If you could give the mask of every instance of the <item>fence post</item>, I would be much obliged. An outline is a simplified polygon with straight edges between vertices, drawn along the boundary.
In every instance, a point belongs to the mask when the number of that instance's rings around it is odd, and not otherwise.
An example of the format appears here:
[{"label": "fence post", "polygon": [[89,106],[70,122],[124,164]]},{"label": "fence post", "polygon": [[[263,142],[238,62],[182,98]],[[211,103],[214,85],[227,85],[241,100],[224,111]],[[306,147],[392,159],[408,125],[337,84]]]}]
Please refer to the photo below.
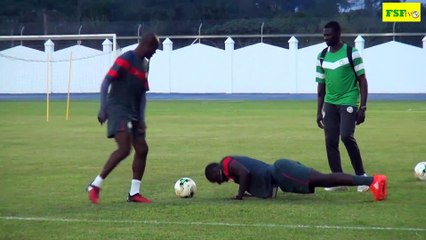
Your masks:
[{"label": "fence post", "polygon": [[45,54],[46,53],[53,53],[54,51],[54,44],[50,39],[48,40],[44,43]]},{"label": "fence post", "polygon": [[172,68],[171,63],[172,65],[171,56],[173,48],[173,42],[168,38],[166,38],[163,42],[163,51],[165,55],[166,60],[166,64],[164,67],[164,71],[166,72],[168,80],[169,89],[169,93],[172,93],[172,83],[171,70]]},{"label": "fence post", "polygon": [[46,67],[47,71],[46,76],[46,93],[50,94],[52,90],[52,57],[54,50],[54,42],[49,39],[44,43],[44,50],[46,54]]},{"label": "fence post", "polygon": [[355,40],[355,47],[359,52],[362,57],[363,53],[363,52],[365,44],[365,39],[360,35],[359,34]]},{"label": "fence post", "polygon": [[109,53],[112,52],[112,43],[109,39],[105,39],[103,43],[102,44],[103,48],[103,52],[105,53]]},{"label": "fence post", "polygon": [[291,80],[294,84],[294,93],[298,93],[298,73],[297,75],[298,69],[298,40],[293,35],[288,41],[289,45],[289,49],[291,58],[290,64],[291,62],[290,71],[290,82]]},{"label": "fence post", "polygon": [[114,58],[113,60],[114,54],[112,54],[112,49],[113,45],[111,41],[109,39],[105,39],[102,44],[103,53],[106,55],[107,55],[104,59],[105,70],[106,69],[107,69],[114,63],[112,62],[116,60]]},{"label": "fence post", "polygon": [[52,89],[52,54],[54,51],[54,43],[49,39],[44,44],[46,56],[46,120],[48,123],[50,116],[50,96]]},{"label": "fence post", "polygon": [[225,75],[226,93],[228,94],[232,94],[233,92],[233,68],[234,68],[233,64],[233,60],[234,44],[235,44],[234,40],[230,37],[228,37],[225,41]]}]

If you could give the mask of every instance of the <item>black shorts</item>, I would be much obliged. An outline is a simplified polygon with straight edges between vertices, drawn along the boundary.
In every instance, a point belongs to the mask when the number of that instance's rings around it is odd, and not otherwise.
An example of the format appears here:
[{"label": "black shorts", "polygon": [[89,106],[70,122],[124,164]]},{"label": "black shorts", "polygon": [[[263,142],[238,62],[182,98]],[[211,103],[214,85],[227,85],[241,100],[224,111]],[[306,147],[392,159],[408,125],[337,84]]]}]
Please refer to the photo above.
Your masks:
[{"label": "black shorts", "polygon": [[128,114],[123,113],[119,113],[115,112],[117,113],[109,113],[108,115],[107,128],[107,137],[110,138],[114,138],[117,133],[120,132],[124,132],[131,133],[134,138],[142,137],[145,138],[145,131],[141,132],[138,127],[138,121],[135,121],[130,118]]},{"label": "black shorts", "polygon": [[282,191],[287,192],[306,194],[314,193],[316,188],[309,186],[309,178],[313,169],[298,162],[291,160],[285,159],[281,159],[276,161],[273,165],[272,176],[275,183]]}]

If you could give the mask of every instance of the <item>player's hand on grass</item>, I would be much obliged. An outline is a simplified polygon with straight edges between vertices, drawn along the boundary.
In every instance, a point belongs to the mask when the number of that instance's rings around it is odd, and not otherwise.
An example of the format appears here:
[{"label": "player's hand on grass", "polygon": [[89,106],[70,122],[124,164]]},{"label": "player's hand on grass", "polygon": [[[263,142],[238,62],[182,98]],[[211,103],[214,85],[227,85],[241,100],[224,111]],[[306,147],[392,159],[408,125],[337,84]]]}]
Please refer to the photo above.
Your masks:
[{"label": "player's hand on grass", "polygon": [[97,117],[98,121],[101,125],[106,122],[106,121],[108,117],[106,111],[100,110]]},{"label": "player's hand on grass", "polygon": [[356,120],[356,124],[359,125],[365,121],[365,110],[363,109],[359,109],[357,112]]},{"label": "player's hand on grass", "polygon": [[323,117],[322,113],[317,113],[317,117],[316,121],[319,128],[323,129],[324,127],[323,121]]},{"label": "player's hand on grass", "polygon": [[243,200],[243,196],[238,195],[233,198],[235,200]]}]

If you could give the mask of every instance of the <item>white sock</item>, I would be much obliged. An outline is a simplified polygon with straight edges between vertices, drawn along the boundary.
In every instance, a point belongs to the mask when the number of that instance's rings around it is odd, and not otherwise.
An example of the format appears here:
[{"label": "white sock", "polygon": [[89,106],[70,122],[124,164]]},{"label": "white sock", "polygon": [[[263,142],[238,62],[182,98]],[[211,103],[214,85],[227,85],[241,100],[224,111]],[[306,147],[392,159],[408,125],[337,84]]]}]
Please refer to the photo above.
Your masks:
[{"label": "white sock", "polygon": [[140,182],[140,180],[132,179],[131,184],[130,193],[129,191],[130,196],[132,196],[139,193],[140,189],[141,180]]},{"label": "white sock", "polygon": [[104,179],[99,175],[98,175],[91,184],[91,185],[101,188],[102,183]]}]

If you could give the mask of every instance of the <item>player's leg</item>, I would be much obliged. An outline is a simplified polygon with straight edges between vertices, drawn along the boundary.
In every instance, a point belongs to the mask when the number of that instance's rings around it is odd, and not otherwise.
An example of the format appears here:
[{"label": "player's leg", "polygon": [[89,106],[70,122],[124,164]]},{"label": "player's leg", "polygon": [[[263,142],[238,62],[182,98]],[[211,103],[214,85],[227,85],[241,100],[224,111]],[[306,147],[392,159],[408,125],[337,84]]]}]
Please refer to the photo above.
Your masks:
[{"label": "player's leg", "polygon": [[324,115],[323,120],[324,126],[325,140],[327,156],[328,161],[331,172],[343,172],[341,165],[341,161],[339,149],[340,122],[339,108],[335,105],[326,103],[324,105]]},{"label": "player's leg", "polygon": [[117,144],[117,148],[109,157],[100,173],[89,185],[87,189],[90,200],[96,205],[99,201],[99,194],[101,186],[104,180],[113,170],[119,163],[129,155],[131,150],[130,137],[130,131],[127,118],[118,116],[112,113],[109,117],[107,124],[108,134],[108,138],[114,138]]},{"label": "player's leg", "polygon": [[356,111],[357,111],[356,107],[348,106],[342,106],[340,109],[341,124],[340,131],[342,141],[346,148],[356,175],[361,175],[365,174],[365,173],[361,156],[360,151],[355,138],[354,137],[356,122]]},{"label": "player's leg", "polygon": [[[132,144],[135,151],[134,155],[134,159],[132,165],[133,179],[132,177],[131,185],[128,197],[128,201],[131,202],[149,203],[153,201],[141,196],[140,191],[141,180],[142,180],[145,170],[148,152],[148,145],[145,138],[145,132],[140,132],[136,127],[131,131],[133,131],[132,138]],[[133,123],[136,124],[138,123]]]},{"label": "player's leg", "polygon": [[309,182],[311,186],[316,187],[326,187],[347,186],[370,185],[373,181],[373,177],[363,176],[357,176],[344,173],[334,173],[324,174],[319,172],[315,170],[312,170],[312,171],[309,178]]},{"label": "player's leg", "polygon": [[365,185],[369,187],[376,201],[380,201],[386,199],[387,191],[387,177],[384,175],[374,175],[373,177],[352,175],[343,173],[336,173],[324,174],[312,169],[309,179],[309,185],[313,187],[323,187],[346,186],[361,186]]},{"label": "player's leg", "polygon": [[134,159],[132,166],[133,174],[133,179],[143,180],[142,179],[143,175],[144,175],[146,164],[148,152],[148,145],[144,137],[133,138],[132,144],[135,150]]},{"label": "player's leg", "polygon": [[[354,136],[356,125],[356,114],[357,108],[350,106],[344,106],[346,107],[341,107],[340,111],[341,117],[341,130],[340,128],[342,142],[343,142],[346,148],[356,175],[366,175],[365,172],[362,159],[358,145]],[[362,185],[357,187],[357,192],[364,192],[369,190],[369,185]]]},{"label": "player's leg", "polygon": [[[325,103],[324,106],[324,116],[323,120],[324,124],[324,128],[326,147],[327,157],[329,165],[331,172],[343,172],[341,164],[341,160],[339,148],[340,124],[341,124],[339,110],[339,106],[331,104]],[[324,189],[327,191],[345,191],[349,189],[345,186],[337,186],[335,187],[328,187]]]},{"label": "player's leg", "polygon": [[130,138],[130,134],[128,132],[124,131],[123,132],[119,132],[115,134],[114,138],[116,142],[117,146],[117,149],[113,152],[112,153],[105,164],[101,173],[100,172],[100,176],[104,179],[109,175],[116,166],[130,154],[131,150]]},{"label": "player's leg", "polygon": [[271,175],[273,179],[274,184],[278,185],[278,186],[282,191],[287,192],[306,194],[313,193],[315,188],[309,185],[309,179],[310,173],[312,169],[296,161],[285,159],[281,159],[274,162],[271,169]]}]

